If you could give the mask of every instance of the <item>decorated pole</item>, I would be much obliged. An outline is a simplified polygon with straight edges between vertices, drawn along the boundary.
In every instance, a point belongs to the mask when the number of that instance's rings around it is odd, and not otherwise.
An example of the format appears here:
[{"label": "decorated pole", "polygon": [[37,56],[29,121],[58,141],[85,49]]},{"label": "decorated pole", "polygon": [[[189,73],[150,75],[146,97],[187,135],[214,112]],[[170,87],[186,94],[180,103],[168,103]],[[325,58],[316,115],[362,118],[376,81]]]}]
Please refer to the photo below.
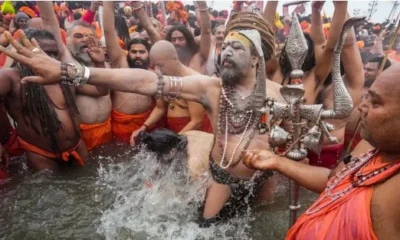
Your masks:
[{"label": "decorated pole", "polygon": [[[319,154],[322,148],[323,139],[326,136],[331,143],[337,143],[338,139],[332,136],[329,132],[333,130],[333,126],[325,122],[326,119],[342,119],[346,118],[351,114],[353,107],[352,99],[343,82],[340,72],[340,54],[347,32],[355,23],[365,18],[352,18],[346,21],[338,42],[334,51],[334,63],[332,73],[333,80],[332,82],[334,94],[334,110],[324,110],[322,104],[307,105],[302,103],[305,91],[302,83],[303,73],[301,69],[303,63],[306,56],[308,47],[296,15],[294,13],[291,28],[285,49],[293,69],[290,74],[292,84],[281,87],[280,92],[286,103],[279,103],[270,99],[266,99],[267,108],[259,111],[272,113],[270,137],[270,145],[275,149],[286,146],[285,152],[280,154],[295,161],[300,161],[306,159],[308,149]],[[294,181],[290,181],[289,212],[290,210],[290,227],[295,223],[300,205],[298,201],[299,195],[299,187]],[[278,125],[283,121],[289,123],[292,127],[286,131]]]}]

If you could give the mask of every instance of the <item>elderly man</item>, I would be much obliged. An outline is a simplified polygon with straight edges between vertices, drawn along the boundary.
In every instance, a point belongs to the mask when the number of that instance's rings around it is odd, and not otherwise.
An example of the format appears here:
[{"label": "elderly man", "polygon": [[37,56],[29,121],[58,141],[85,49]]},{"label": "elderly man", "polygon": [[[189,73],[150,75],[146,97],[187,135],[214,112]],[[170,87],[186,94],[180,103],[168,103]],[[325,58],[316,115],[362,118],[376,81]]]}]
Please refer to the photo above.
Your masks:
[{"label": "elderly man", "polygon": [[322,193],[316,201],[297,221],[288,234],[286,239],[400,239],[400,209],[398,205],[400,181],[400,177],[398,173],[400,169],[400,124],[398,120],[400,116],[400,88],[397,82],[400,71],[400,67],[396,64],[380,74],[369,90],[367,95],[359,106],[361,114],[361,136],[376,149],[360,157],[343,162],[334,170],[302,164],[276,155],[268,151],[249,151],[245,157],[245,164],[250,167],[262,170],[275,170],[292,179],[310,190]]},{"label": "elderly man", "polygon": [[272,174],[268,172],[260,176],[253,176],[255,171],[244,166],[242,162],[242,152],[247,149],[269,149],[268,138],[261,123],[265,116],[257,110],[265,106],[265,100],[266,96],[280,100],[279,85],[265,79],[265,63],[274,55],[274,35],[271,26],[261,17],[252,13],[238,13],[232,17],[227,27],[226,35],[222,48],[221,56],[222,64],[221,74],[222,80],[202,75],[194,75],[181,78],[177,77],[159,76],[152,72],[139,69],[110,69],[88,68],[80,64],[62,63],[49,57],[39,49],[36,43],[25,42],[25,48],[14,40],[9,39],[19,53],[11,52],[4,48],[0,50],[19,61],[30,66],[38,76],[23,79],[22,83],[33,82],[44,84],[57,83],[61,81],[77,85],[87,83],[98,86],[108,87],[113,90],[131,92],[160,97],[168,95],[172,98],[179,97],[188,101],[195,101],[203,105],[210,117],[211,122],[216,134],[214,146],[210,154],[210,168],[214,180],[208,188],[201,220],[206,225],[219,220],[224,216],[236,213],[237,208],[233,204],[241,205],[254,196],[254,191]]}]

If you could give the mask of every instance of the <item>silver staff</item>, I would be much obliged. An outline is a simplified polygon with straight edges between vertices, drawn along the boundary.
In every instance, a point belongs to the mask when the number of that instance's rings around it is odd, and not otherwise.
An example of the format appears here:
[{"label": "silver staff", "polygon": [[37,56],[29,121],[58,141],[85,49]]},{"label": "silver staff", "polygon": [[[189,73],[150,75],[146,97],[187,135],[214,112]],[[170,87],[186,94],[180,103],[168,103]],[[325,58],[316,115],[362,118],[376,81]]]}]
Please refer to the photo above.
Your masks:
[{"label": "silver staff", "polygon": [[[318,154],[320,153],[324,136],[327,136],[329,142],[334,143],[338,142],[337,138],[332,136],[329,132],[333,130],[333,126],[323,121],[327,119],[343,119],[349,116],[353,108],[352,99],[343,82],[340,71],[340,55],[347,33],[355,23],[365,18],[352,18],[346,21],[337,44],[334,51],[334,63],[332,72],[334,97],[334,110],[324,110],[322,104],[305,105],[303,102],[305,92],[302,80],[304,74],[301,68],[307,54],[308,46],[302,31],[296,15],[294,15],[290,32],[285,49],[293,70],[290,72],[291,84],[281,88],[280,92],[287,103],[279,103],[270,98],[266,100],[267,107],[259,110],[263,112],[269,111],[273,115],[271,121],[270,143],[273,148],[286,146],[286,151],[282,154],[288,158],[296,161],[300,161],[306,158],[308,149]],[[294,182],[290,180],[290,194],[289,198],[290,222],[290,227],[294,224],[297,218],[297,213],[300,208],[298,200],[299,194],[299,186]],[[287,122],[291,126],[291,130],[285,130],[277,125],[283,121]]]}]

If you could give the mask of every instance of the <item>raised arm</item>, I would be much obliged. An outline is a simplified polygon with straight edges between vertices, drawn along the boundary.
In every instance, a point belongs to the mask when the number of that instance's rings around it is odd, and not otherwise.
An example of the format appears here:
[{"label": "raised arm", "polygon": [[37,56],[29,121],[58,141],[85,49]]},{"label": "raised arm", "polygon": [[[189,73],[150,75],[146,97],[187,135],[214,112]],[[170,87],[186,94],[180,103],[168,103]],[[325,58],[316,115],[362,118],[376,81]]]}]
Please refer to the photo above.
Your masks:
[{"label": "raised arm", "polygon": [[199,51],[200,55],[205,62],[206,60],[207,62],[210,51],[211,45],[211,22],[209,13],[206,1],[198,1],[197,3],[198,7],[199,19],[200,31],[201,29],[200,46]]},{"label": "raised arm", "polygon": [[352,98],[353,102],[353,106],[358,106],[361,100],[362,88],[364,84],[364,70],[360,52],[357,45],[356,40],[354,29],[351,29],[348,33],[341,54],[341,61],[342,61],[345,73],[344,82]]},{"label": "raised arm", "polygon": [[44,29],[47,30],[53,34],[57,43],[58,50],[62,60],[70,62],[74,60],[64,44],[61,37],[60,29],[57,18],[56,17],[52,3],[53,2],[47,1],[38,1],[37,4],[38,7],[40,12],[40,16],[42,20],[42,24]]},{"label": "raised arm", "polygon": [[275,29],[275,18],[277,7],[279,2],[277,1],[270,1],[272,0],[268,1],[264,10],[263,16],[271,26]]},{"label": "raised arm", "polygon": [[109,57],[109,61],[112,67],[119,68],[124,68],[128,67],[128,62],[127,64],[126,56],[123,51],[119,45],[116,35],[115,29],[114,2],[110,1],[104,1],[104,23],[103,21],[105,39],[106,43],[107,51]]},{"label": "raised arm", "polygon": [[325,47],[318,62],[316,63],[315,72],[316,79],[319,86],[322,86],[327,77],[332,69],[333,63],[334,49],[338,40],[344,24],[347,11],[347,1],[334,1],[335,8],[330,30],[329,31],[329,36]]},{"label": "raised arm", "polygon": [[144,9],[143,8],[143,4],[139,1],[137,1],[132,4],[133,9],[133,13],[135,14],[136,18],[138,18],[143,27],[146,31],[152,44],[156,43],[157,41],[161,40],[161,38],[160,34],[154,27],[151,21],[151,20]]},{"label": "raised arm", "polygon": [[324,46],[326,43],[325,33],[324,32],[321,11],[325,2],[323,1],[314,1],[312,4],[312,10],[311,23],[310,36],[312,40],[314,43],[314,49],[316,61],[319,62],[322,53],[324,48]]}]

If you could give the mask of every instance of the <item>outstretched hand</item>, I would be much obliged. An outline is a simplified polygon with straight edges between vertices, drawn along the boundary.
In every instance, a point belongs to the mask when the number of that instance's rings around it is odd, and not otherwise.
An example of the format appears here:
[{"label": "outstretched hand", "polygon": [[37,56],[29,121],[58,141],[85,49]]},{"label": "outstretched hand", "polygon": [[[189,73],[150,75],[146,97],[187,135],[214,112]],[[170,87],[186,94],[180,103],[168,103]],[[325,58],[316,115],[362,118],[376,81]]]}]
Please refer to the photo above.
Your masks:
[{"label": "outstretched hand", "polygon": [[26,37],[24,33],[21,34],[21,44],[16,40],[12,37],[10,33],[6,31],[4,34],[6,38],[10,43],[18,52],[15,52],[0,46],[0,51],[8,56],[21,63],[29,67],[37,76],[32,76],[26,77],[21,80],[21,84],[22,83],[32,82],[47,85],[45,84],[50,84],[59,83],[61,80],[61,62],[48,56],[40,47],[38,43],[35,39],[30,40]]},{"label": "outstretched hand", "polygon": [[244,152],[244,156],[243,161],[244,165],[245,165],[250,168],[264,171],[269,170],[276,170],[280,156],[277,155],[271,151],[256,149],[254,150],[248,150]]}]

